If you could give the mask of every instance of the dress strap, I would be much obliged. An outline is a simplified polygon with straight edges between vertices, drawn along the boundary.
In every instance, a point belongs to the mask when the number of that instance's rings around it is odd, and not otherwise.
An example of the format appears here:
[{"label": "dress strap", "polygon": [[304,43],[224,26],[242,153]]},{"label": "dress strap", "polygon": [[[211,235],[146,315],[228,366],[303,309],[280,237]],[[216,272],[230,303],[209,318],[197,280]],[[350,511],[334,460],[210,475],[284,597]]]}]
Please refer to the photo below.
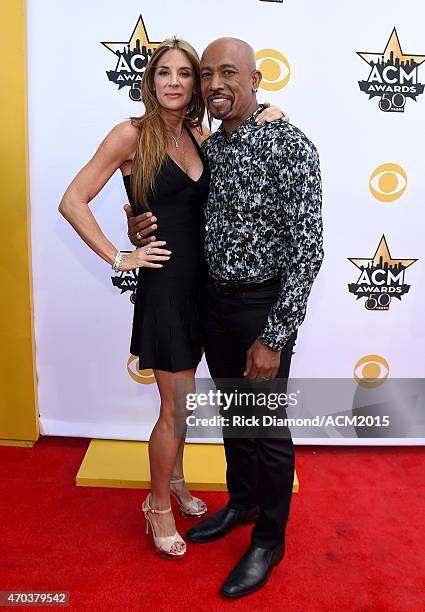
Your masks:
[{"label": "dress strap", "polygon": [[201,152],[201,148],[193,134],[192,131],[189,126],[187,126],[184,122],[184,127],[188,133],[192,141],[195,145],[198,151]]}]

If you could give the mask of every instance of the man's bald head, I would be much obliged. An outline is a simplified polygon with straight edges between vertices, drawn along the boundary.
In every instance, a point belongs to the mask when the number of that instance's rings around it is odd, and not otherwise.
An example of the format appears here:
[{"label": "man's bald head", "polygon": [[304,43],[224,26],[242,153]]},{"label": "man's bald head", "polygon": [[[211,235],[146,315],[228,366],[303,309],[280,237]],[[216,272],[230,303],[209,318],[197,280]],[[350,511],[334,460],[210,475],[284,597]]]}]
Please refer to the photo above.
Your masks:
[{"label": "man's bald head", "polygon": [[237,38],[227,37],[224,37],[217,39],[208,45],[204,51],[201,60],[201,64],[204,57],[208,58],[209,52],[217,52],[225,55],[229,54],[238,58],[239,62],[248,65],[251,70],[256,70],[256,63],[254,50],[247,42]]},{"label": "man's bald head", "polygon": [[262,75],[257,68],[253,48],[246,42],[240,39],[227,37],[215,40],[206,47],[201,59],[201,87],[204,100],[212,116],[223,121],[224,126],[229,132],[233,130],[257,109],[258,105],[256,98],[256,94]]}]

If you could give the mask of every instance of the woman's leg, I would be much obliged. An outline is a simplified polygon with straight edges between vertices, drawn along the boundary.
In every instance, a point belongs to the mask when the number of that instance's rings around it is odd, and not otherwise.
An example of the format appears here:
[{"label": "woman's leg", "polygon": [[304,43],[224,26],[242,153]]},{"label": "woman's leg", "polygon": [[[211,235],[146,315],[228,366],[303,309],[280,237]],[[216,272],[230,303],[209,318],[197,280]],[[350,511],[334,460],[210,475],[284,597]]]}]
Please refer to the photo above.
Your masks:
[{"label": "woman's leg", "polygon": [[[178,380],[185,379],[183,384],[194,385],[194,369],[177,372],[168,372],[160,370],[154,370],[155,377],[157,382],[161,400],[160,415],[152,431],[149,442],[149,450],[151,481],[151,506],[156,509],[167,509],[170,505],[170,481],[179,451],[181,455],[185,438],[176,437],[175,430],[175,385]],[[175,530],[174,516],[170,513],[161,515],[151,513],[150,515],[153,520],[157,536],[165,536],[174,534]]]},{"label": "woman's leg", "polygon": [[[182,417],[183,406],[179,406],[179,413],[180,417],[179,422],[179,432],[181,435],[176,456],[176,460],[173,469],[171,478],[172,482],[172,491],[177,494],[180,502],[186,506],[191,503],[192,509],[188,511],[189,513],[206,511],[206,503],[198,498],[194,498],[190,492],[184,479],[184,474],[183,459],[186,437],[187,426],[183,425],[184,413]],[[181,395],[196,392],[195,379],[185,381],[184,388],[180,387]]]},{"label": "woman's leg", "polygon": [[185,443],[185,438],[181,438],[179,442],[176,458],[175,464],[173,468],[172,475],[172,480],[178,480],[184,477],[183,460],[183,456]]},{"label": "woman's leg", "polygon": [[[171,480],[180,482],[174,482],[172,486],[173,487],[173,491],[177,493],[179,498],[183,504],[187,504],[193,502],[193,497],[189,490],[185,481],[180,479],[184,479],[183,457],[185,444],[185,438],[181,438],[179,444],[174,467],[172,473]],[[198,501],[198,509],[201,510],[206,507],[204,502]]]}]

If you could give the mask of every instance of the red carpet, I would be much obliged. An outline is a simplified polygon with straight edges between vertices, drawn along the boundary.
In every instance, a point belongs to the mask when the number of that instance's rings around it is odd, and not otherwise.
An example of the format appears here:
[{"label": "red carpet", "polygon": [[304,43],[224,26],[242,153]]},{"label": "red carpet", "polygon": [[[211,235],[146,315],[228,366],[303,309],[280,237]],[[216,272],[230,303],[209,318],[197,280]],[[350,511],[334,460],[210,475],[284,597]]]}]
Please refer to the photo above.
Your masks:
[{"label": "red carpet", "polygon": [[[286,558],[275,569],[267,587],[244,599],[228,601],[218,595],[219,586],[248,544],[250,527],[241,527],[221,541],[205,545],[188,544],[188,554],[183,560],[171,562],[156,556],[152,542],[144,534],[143,516],[139,508],[144,492],[135,490],[75,487],[74,480],[89,440],[56,437],[41,439],[33,449],[0,446],[0,590],[65,590],[70,592],[72,610],[93,611],[213,611],[217,610],[314,611],[425,611],[425,468],[423,448],[297,447],[297,463],[301,492],[294,496],[288,528]],[[225,493],[203,493],[211,511],[219,509],[227,499]],[[194,523],[180,518],[177,523],[181,532]]]}]

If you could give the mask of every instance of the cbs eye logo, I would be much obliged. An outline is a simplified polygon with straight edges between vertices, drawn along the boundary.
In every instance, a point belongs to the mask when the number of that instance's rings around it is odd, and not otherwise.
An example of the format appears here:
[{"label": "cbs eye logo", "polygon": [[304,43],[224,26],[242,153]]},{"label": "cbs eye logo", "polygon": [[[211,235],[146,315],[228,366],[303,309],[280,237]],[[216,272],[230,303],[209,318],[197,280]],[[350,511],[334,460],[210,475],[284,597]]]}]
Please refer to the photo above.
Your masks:
[{"label": "cbs eye logo", "polygon": [[386,359],[379,355],[374,355],[372,354],[363,356],[355,365],[353,373],[353,377],[359,385],[365,388],[375,388],[383,384],[388,377],[389,373],[389,365]]},{"label": "cbs eye logo", "polygon": [[291,73],[291,69],[288,61],[284,55],[278,51],[273,49],[262,49],[256,53],[256,57],[258,69],[262,72],[263,77],[261,82],[260,87],[268,91],[276,91],[285,87],[289,81]]},{"label": "cbs eye logo", "polygon": [[392,163],[385,163],[376,168],[370,177],[369,182],[369,187],[372,194],[375,198],[383,202],[391,202],[396,200],[404,194],[407,186],[407,175],[404,169],[399,165]]},{"label": "cbs eye logo", "polygon": [[127,370],[131,378],[135,381],[141,384],[151,384],[155,383],[155,377],[152,369],[139,369],[139,357],[130,354],[127,364]]}]

